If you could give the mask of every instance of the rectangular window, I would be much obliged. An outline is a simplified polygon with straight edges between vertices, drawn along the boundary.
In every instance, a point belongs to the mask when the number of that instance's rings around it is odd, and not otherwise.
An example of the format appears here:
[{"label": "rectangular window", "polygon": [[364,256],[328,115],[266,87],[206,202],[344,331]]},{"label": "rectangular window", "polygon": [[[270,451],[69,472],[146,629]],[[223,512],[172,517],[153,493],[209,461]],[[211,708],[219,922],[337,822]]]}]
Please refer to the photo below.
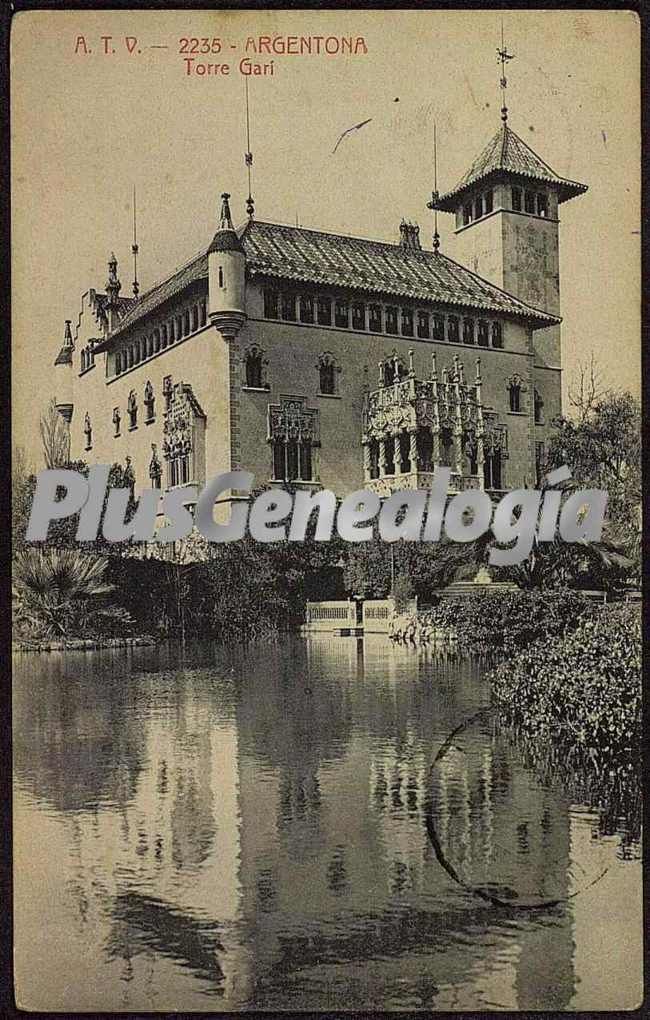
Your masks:
[{"label": "rectangular window", "polygon": [[360,302],[354,302],[352,305],[352,328],[356,330],[365,330],[365,305]]},{"label": "rectangular window", "polygon": [[468,225],[472,220],[472,207],[471,203],[466,203],[463,208],[463,224]]},{"label": "rectangular window", "polygon": [[203,299],[200,304],[200,326],[203,327],[206,325],[207,317],[207,308],[206,301],[207,300]]},{"label": "rectangular window", "polygon": [[468,344],[474,344],[475,340],[474,329],[474,320],[470,317],[463,318],[463,343]]},{"label": "rectangular window", "polygon": [[198,306],[194,305],[192,308],[192,322],[191,324],[192,332],[196,332],[199,327],[199,315]]},{"label": "rectangular window", "polygon": [[319,324],[328,326],[331,325],[332,320],[331,303],[331,298],[322,296],[317,298],[317,316]]},{"label": "rectangular window", "polygon": [[498,349],[502,349],[503,345],[502,329],[502,325],[500,321],[494,321],[492,324],[492,346]]},{"label": "rectangular window", "polygon": [[269,289],[265,289],[263,294],[264,302],[264,318],[277,319],[278,317],[278,294],[276,291]]},{"label": "rectangular window", "polygon": [[512,187],[512,209],[515,211],[521,211],[522,207],[522,202],[521,189],[517,187]]},{"label": "rectangular window", "polygon": [[335,303],[335,326],[343,328],[349,328],[349,307],[347,301],[337,300]]},{"label": "rectangular window", "polygon": [[429,315],[427,312],[419,311],[418,314],[418,319],[417,334],[419,338],[425,339],[429,339],[430,335]]},{"label": "rectangular window", "polygon": [[281,300],[281,316],[283,320],[290,321],[295,321],[296,317],[296,302],[295,295],[290,293],[283,293]]},{"label": "rectangular window", "polygon": [[478,195],[475,200],[475,210],[474,214],[476,219],[481,218],[483,214],[483,203],[482,196]]},{"label": "rectangular window", "polygon": [[386,306],[385,312],[386,316],[386,324],[385,328],[387,333],[395,335],[398,333],[398,324],[397,326],[398,310],[396,306]]},{"label": "rectangular window", "polygon": [[401,332],[403,336],[413,336],[413,314],[412,309],[402,308],[401,313]]},{"label": "rectangular window", "polygon": [[443,315],[437,314],[433,316],[433,339],[437,341],[445,341],[445,320]]},{"label": "rectangular window", "polygon": [[487,215],[493,211],[493,192],[494,191],[490,190],[485,193],[484,198],[484,213]]},{"label": "rectangular window", "polygon": [[548,217],[548,197],[546,193],[537,193],[537,214],[542,217]]},{"label": "rectangular window", "polygon": [[535,196],[533,192],[526,190],[525,193],[525,212],[533,214],[535,213]]},{"label": "rectangular window", "polygon": [[459,321],[458,317],[454,315],[447,316],[447,334],[449,342],[459,342]]},{"label": "rectangular window", "polygon": [[371,304],[369,307],[369,330],[372,332],[378,333],[382,332],[382,323],[381,306],[376,304]]},{"label": "rectangular window", "polygon": [[489,326],[487,321],[482,319],[478,321],[478,345],[484,347],[489,347]]}]

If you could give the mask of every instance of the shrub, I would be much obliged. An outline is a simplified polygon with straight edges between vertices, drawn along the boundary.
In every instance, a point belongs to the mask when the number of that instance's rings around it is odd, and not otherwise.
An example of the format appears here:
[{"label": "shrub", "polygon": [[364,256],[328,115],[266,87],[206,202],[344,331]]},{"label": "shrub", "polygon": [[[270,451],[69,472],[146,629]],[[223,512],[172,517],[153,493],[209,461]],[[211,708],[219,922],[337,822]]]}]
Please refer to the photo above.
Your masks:
[{"label": "shrub", "polygon": [[513,659],[501,663],[490,674],[495,698],[503,717],[540,741],[551,739],[586,750],[598,770],[606,768],[609,761],[616,762],[624,755],[637,757],[641,734],[641,638],[640,615],[637,607],[619,606],[601,610],[594,618],[582,620],[575,630],[557,642],[546,642],[523,650]]},{"label": "shrub", "polygon": [[455,626],[460,647],[469,652],[494,651],[512,652],[530,645],[533,641],[560,638],[582,620],[592,618],[597,611],[597,606],[576,590],[529,590],[497,591],[471,595],[455,600],[442,598],[440,602],[424,615],[424,621],[435,627]]}]

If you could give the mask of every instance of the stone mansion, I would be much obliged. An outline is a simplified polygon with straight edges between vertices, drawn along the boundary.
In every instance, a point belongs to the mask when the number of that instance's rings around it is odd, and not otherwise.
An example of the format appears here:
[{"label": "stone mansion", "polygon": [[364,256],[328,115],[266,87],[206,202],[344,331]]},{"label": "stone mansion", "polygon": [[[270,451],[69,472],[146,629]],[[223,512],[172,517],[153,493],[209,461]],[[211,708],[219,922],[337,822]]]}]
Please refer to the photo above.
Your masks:
[{"label": "stone mansion", "polygon": [[418,226],[402,221],[395,244],[256,220],[251,201],[247,223],[235,230],[226,193],[222,197],[220,223],[210,246],[146,293],[122,297],[116,258],[111,256],[105,289],[85,291],[77,315],[69,321],[55,367],[55,403],[70,426],[72,458],[94,463],[130,462],[137,490],[199,484],[219,473],[240,468],[254,472],[257,487],[284,486],[331,489],[340,496],[365,486],[383,495],[397,489],[429,487],[435,465],[450,465],[452,490],[479,487],[493,493],[538,482],[550,422],[561,410],[561,362],[558,251],[559,205],[586,190],[586,186],[558,176],[504,123],[453,190],[432,196],[431,206],[455,216],[454,259],[440,252],[437,234],[429,251],[421,244]]}]

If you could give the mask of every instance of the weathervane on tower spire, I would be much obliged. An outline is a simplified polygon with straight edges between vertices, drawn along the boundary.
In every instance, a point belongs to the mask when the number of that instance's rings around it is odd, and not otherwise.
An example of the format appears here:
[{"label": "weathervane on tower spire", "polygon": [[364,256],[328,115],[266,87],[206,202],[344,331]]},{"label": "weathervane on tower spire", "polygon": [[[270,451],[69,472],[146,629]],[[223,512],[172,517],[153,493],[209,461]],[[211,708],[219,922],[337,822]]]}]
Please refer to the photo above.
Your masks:
[{"label": "weathervane on tower spire", "polygon": [[497,49],[498,57],[501,64],[501,73],[500,84],[502,96],[501,118],[504,124],[507,124],[508,110],[506,104],[506,96],[507,80],[505,72],[506,63],[513,59],[514,55],[508,52],[504,42],[504,27],[502,18],[501,23],[501,47]]},{"label": "weathervane on tower spire", "polygon": [[134,278],[132,286],[134,296],[137,300],[139,292],[139,286],[137,268],[137,259],[139,248],[137,241],[136,214],[136,188],[134,183],[133,188],[133,242],[131,248],[133,257],[134,273]]},{"label": "weathervane on tower spire", "polygon": [[431,198],[426,207],[434,211],[434,223],[433,246],[434,253],[437,254],[440,246],[440,242],[438,230],[438,206],[439,196],[437,178],[437,146],[436,123],[434,120],[433,131],[433,150],[434,172],[434,188]]},{"label": "weathervane on tower spire", "polygon": [[245,153],[245,164],[247,168],[248,176],[248,196],[246,208],[249,219],[252,219],[254,214],[254,201],[252,195],[252,172],[253,156],[250,143],[250,124],[249,101],[249,87],[248,76],[245,76],[245,83],[246,111],[246,122],[247,150]]}]

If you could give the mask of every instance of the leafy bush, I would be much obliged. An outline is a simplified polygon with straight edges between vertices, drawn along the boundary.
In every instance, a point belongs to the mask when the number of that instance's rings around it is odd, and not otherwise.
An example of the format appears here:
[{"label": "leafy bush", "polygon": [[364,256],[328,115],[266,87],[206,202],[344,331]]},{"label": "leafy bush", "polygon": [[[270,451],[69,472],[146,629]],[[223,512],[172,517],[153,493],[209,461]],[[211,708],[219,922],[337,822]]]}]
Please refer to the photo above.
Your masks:
[{"label": "leafy bush", "polygon": [[509,652],[529,646],[533,641],[560,638],[582,620],[593,618],[598,608],[579,592],[570,590],[514,590],[509,592],[499,591],[476,594],[455,600],[442,598],[439,603],[423,615],[423,621],[435,627],[455,627],[460,647],[469,653],[490,650]]},{"label": "leafy bush", "polygon": [[132,622],[128,613],[121,607],[107,602],[106,597],[114,592],[114,586],[105,580],[107,562],[105,558],[87,554],[76,549],[60,549],[26,548],[15,557],[13,574],[14,588],[14,620],[17,632],[31,636],[36,635],[61,637],[86,635],[89,631],[111,633],[117,628],[120,632]]},{"label": "leafy bush", "polygon": [[559,641],[542,643],[522,650],[515,658],[502,661],[490,674],[495,698],[503,717],[542,742],[550,739],[585,749],[599,770],[608,766],[608,761],[619,761],[622,755],[636,756],[640,747],[641,729],[641,638],[640,615],[637,607],[620,606],[603,609],[593,618],[583,618],[576,629]]}]

